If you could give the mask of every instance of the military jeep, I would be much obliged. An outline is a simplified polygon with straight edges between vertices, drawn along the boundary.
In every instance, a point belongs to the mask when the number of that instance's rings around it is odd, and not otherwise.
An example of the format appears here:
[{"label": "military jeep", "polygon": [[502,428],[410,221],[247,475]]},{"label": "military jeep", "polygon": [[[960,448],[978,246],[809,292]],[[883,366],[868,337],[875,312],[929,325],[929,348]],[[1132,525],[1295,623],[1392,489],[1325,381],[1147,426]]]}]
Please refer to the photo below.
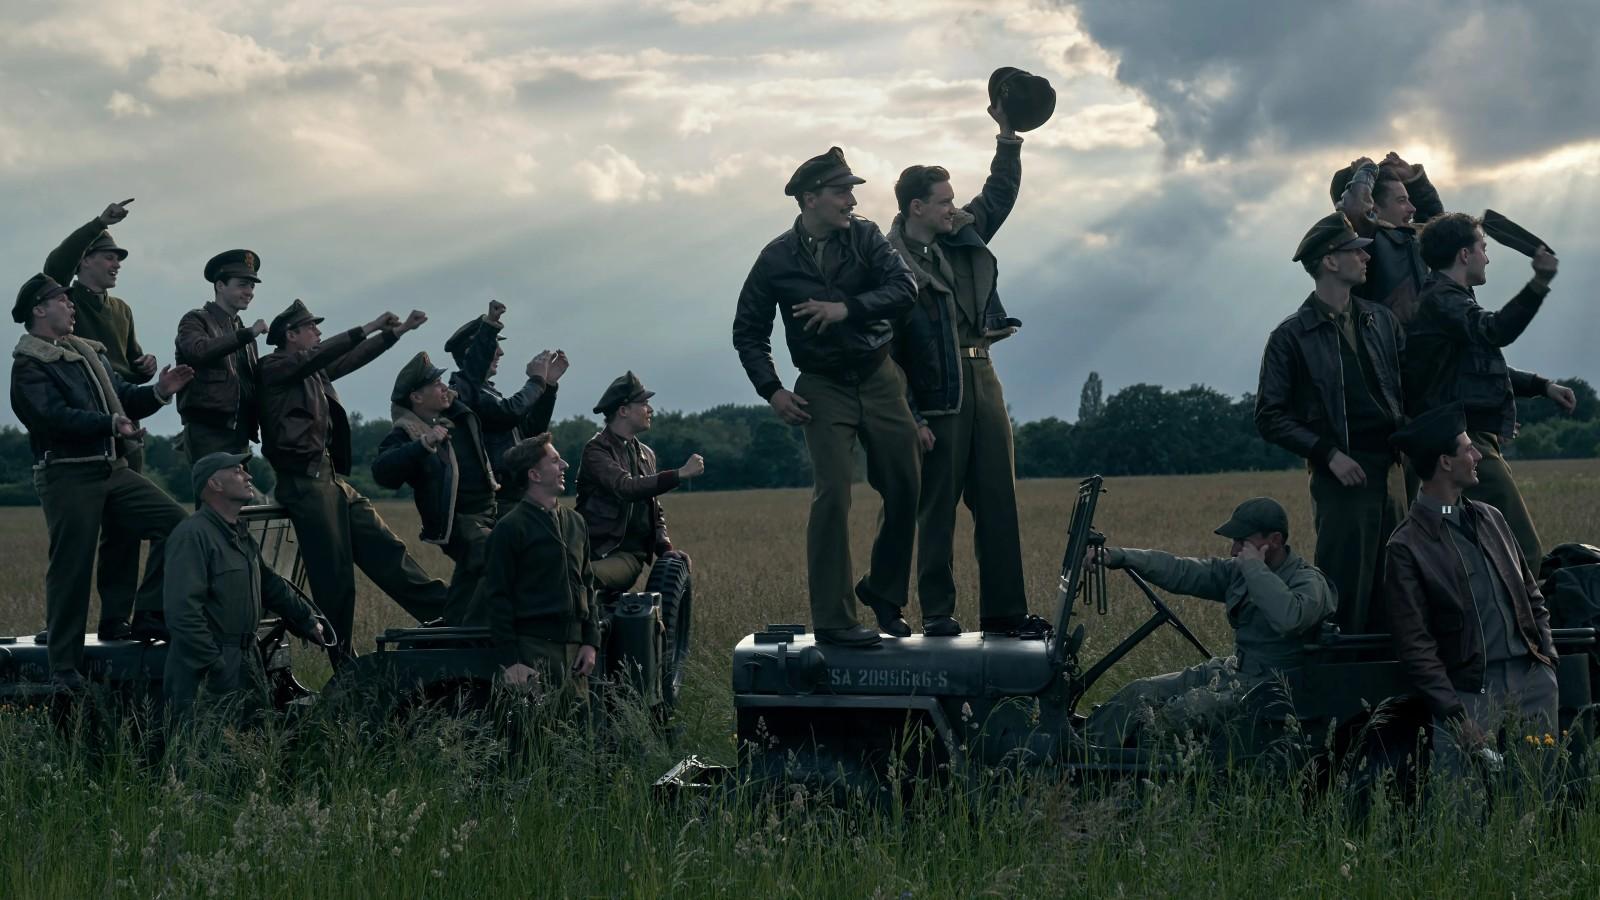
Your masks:
[{"label": "military jeep", "polygon": [[[743,638],[733,650],[732,683],[741,778],[834,787],[872,785],[892,774],[898,777],[992,766],[1058,765],[1075,777],[1145,775],[1171,769],[1176,759],[1169,748],[1154,746],[1105,747],[1087,742],[1078,706],[1092,686],[1142,641],[1163,627],[1175,628],[1203,659],[1213,655],[1138,573],[1123,569],[1151,607],[1148,619],[1091,666],[1080,659],[1085,627],[1073,621],[1080,599],[1105,604],[1105,570],[1084,571],[1087,548],[1105,540],[1092,526],[1103,480],[1096,476],[1081,481],[1069,521],[1052,631],[1041,639],[969,633],[953,638],[908,637],[867,649],[818,645],[803,625],[774,625]],[[1216,766],[1256,762],[1297,765],[1321,755],[1334,763],[1355,752],[1393,757],[1402,746],[1414,749],[1418,725],[1426,722],[1384,635],[1341,635],[1330,625],[1312,642],[1308,664],[1279,684],[1262,685],[1246,694],[1232,726],[1206,736]],[[1594,628],[1556,630],[1563,728],[1583,719],[1591,706],[1596,668]],[[662,777],[657,786],[666,793],[729,780],[725,773],[692,757]]]},{"label": "military jeep", "polygon": [[[601,614],[601,640],[591,684],[607,701],[627,697],[643,704],[659,723],[666,721],[677,704],[682,687],[692,625],[693,596],[688,561],[671,555],[654,561],[643,592],[598,595]],[[500,668],[487,627],[389,628],[376,638],[376,652],[362,656],[338,670],[324,691],[329,694],[361,694],[367,707],[384,716],[401,715],[426,705],[458,712],[486,707]]]},{"label": "military jeep", "polygon": [[[100,640],[92,632],[85,637],[83,675],[92,684],[103,684],[117,702],[136,708],[159,710],[168,645],[165,641]],[[0,703],[23,705],[50,705],[65,709],[72,693],[51,681],[46,644],[42,635],[0,636]],[[241,512],[267,563],[299,590],[304,583],[304,571],[285,510],[276,504],[246,506]],[[294,675],[286,622],[275,617],[262,620],[257,629],[258,645],[265,665],[274,706],[283,709],[314,696]]]}]

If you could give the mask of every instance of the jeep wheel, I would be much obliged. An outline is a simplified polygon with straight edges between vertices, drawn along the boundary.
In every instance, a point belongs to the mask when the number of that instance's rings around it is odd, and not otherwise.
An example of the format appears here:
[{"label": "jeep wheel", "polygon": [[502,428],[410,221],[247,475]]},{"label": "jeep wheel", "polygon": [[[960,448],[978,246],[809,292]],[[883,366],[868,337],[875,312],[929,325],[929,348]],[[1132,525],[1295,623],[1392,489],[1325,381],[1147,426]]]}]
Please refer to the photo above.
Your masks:
[{"label": "jeep wheel", "polygon": [[660,612],[664,632],[662,650],[660,656],[662,701],[669,708],[674,707],[680,694],[689,651],[692,616],[692,582],[688,559],[680,555],[674,554],[659,559],[653,564],[645,591],[658,593],[661,597]]}]

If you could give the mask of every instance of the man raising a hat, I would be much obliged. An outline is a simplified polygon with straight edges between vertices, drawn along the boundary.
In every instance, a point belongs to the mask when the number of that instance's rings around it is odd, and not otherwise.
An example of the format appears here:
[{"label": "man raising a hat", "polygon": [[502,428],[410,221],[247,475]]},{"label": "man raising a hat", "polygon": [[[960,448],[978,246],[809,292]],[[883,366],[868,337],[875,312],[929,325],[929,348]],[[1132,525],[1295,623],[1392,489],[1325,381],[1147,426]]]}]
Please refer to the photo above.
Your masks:
[{"label": "man raising a hat", "polygon": [[473,609],[473,598],[482,575],[486,545],[496,518],[496,482],[484,446],[482,427],[476,415],[441,380],[444,370],[434,365],[426,352],[415,355],[399,372],[390,398],[394,428],[382,441],[372,465],[372,476],[379,485],[393,489],[410,484],[421,523],[421,540],[440,546],[455,564],[444,615],[447,625],[468,625]]},{"label": "man raising a hat", "polygon": [[895,351],[911,387],[910,397],[923,452],[917,540],[917,587],[925,635],[956,636],[963,630],[954,616],[957,601],[952,556],[957,508],[965,496],[973,517],[976,557],[978,561],[980,628],[994,632],[1037,632],[1044,622],[1028,617],[1015,491],[1013,437],[1002,386],[990,360],[991,345],[1017,332],[1021,322],[1007,316],[997,290],[997,263],[988,245],[1012,211],[1021,183],[1021,142],[1002,107],[996,102],[987,110],[1000,128],[989,176],[980,195],[958,209],[948,171],[942,167],[916,165],[903,170],[894,188],[900,208],[887,237],[910,265],[920,288],[916,306],[897,329]]},{"label": "man raising a hat", "polygon": [[1133,681],[1092,712],[1086,725],[1092,741],[1101,746],[1120,746],[1153,724],[1160,732],[1181,733],[1191,727],[1219,724],[1251,687],[1274,680],[1303,664],[1304,648],[1337,605],[1335,590],[1326,575],[1294,552],[1288,545],[1289,526],[1285,509],[1271,498],[1257,497],[1241,503],[1215,533],[1232,541],[1230,558],[1180,558],[1161,551],[1108,547],[1089,550],[1085,564],[1133,570],[1164,590],[1222,602],[1236,641],[1235,655],[1211,660],[1179,672]]},{"label": "man raising a hat", "polygon": [[74,335],[75,309],[67,289],[45,274],[37,274],[22,286],[13,305],[13,319],[27,329],[15,348],[10,391],[11,405],[28,431],[34,462],[34,481],[49,533],[49,558],[45,582],[49,664],[53,678],[72,687],[79,685],[92,569],[97,542],[107,530],[131,541],[151,540],[152,554],[134,603],[137,633],[154,638],[167,636],[161,621],[163,540],[184,517],[184,510],[170,497],[127,464],[123,442],[138,440],[145,434],[134,419],[155,413],[194,376],[189,366],[162,369],[154,385],[135,387],[120,377],[111,366],[100,344]]},{"label": "man raising a hat", "polygon": [[1432,271],[1422,289],[1416,317],[1406,325],[1407,346],[1405,376],[1406,413],[1413,416],[1455,401],[1463,405],[1468,432],[1483,459],[1477,468],[1479,481],[1467,491],[1473,498],[1494,506],[1506,517],[1529,564],[1537,565],[1542,555],[1539,536],[1501,449],[1517,432],[1516,397],[1548,397],[1570,414],[1577,402],[1573,390],[1539,375],[1509,367],[1502,351],[1528,328],[1549,292],[1560,261],[1546,246],[1531,248],[1533,277],[1502,309],[1490,312],[1477,304],[1474,288],[1486,283],[1487,251],[1481,222],[1465,213],[1450,213],[1432,220],[1424,230],[1420,242],[1423,259]]},{"label": "man raising a hat", "polygon": [[190,479],[199,509],[175,528],[166,542],[164,604],[171,634],[162,687],[168,715],[178,721],[188,716],[203,688],[208,704],[232,705],[240,721],[268,707],[270,691],[257,641],[257,628],[265,608],[284,618],[294,633],[321,645],[326,636],[313,608],[275,571],[261,560],[260,550],[239,513],[256,495],[246,465],[248,454],[212,453],[194,462]]},{"label": "man raising a hat", "polygon": [[588,526],[592,569],[597,588],[622,592],[629,591],[653,558],[676,552],[666,530],[659,496],[704,473],[704,459],[696,452],[679,468],[657,471],[656,454],[637,437],[651,427],[653,408],[649,402],[654,392],[647,390],[631,370],[611,383],[593,410],[604,417],[604,426],[584,447],[579,468],[576,507]]},{"label": "man raising a hat", "polygon": [[1519,715],[1530,720],[1511,734],[1546,734],[1556,731],[1558,691],[1549,616],[1529,562],[1523,555],[1506,517],[1496,507],[1463,496],[1478,483],[1481,454],[1468,434],[1469,420],[1460,404],[1447,404],[1424,413],[1394,435],[1395,445],[1404,452],[1423,485],[1405,520],[1394,532],[1386,547],[1385,593],[1393,644],[1415,690],[1426,702],[1435,719],[1434,749],[1446,771],[1461,772],[1464,754],[1489,746],[1500,727]]},{"label": "man raising a hat", "polygon": [[198,377],[179,395],[178,408],[184,424],[183,443],[191,462],[216,452],[247,453],[250,443],[258,439],[257,369],[259,360],[255,340],[267,331],[267,323],[259,318],[247,327],[240,316],[252,303],[255,285],[259,283],[260,257],[250,250],[228,250],[211,258],[204,267],[204,278],[213,285],[214,297],[201,308],[190,310],[180,320],[176,340],[176,360],[195,368]]},{"label": "man raising a hat", "polygon": [[1354,297],[1351,289],[1365,278],[1369,239],[1359,237],[1341,212],[1320,219],[1305,235],[1293,257],[1317,283],[1298,311],[1279,324],[1270,335],[1262,359],[1255,413],[1255,422],[1263,438],[1307,459],[1316,535],[1315,565],[1330,575],[1338,589],[1339,608],[1335,621],[1346,634],[1382,631],[1381,606],[1373,596],[1382,579],[1382,547],[1405,512],[1404,477],[1388,439],[1403,420],[1400,372],[1401,328],[1389,309]]},{"label": "man raising a hat", "polygon": [[546,432],[550,427],[559,380],[569,367],[565,352],[545,350],[533,357],[525,367],[526,383],[510,396],[500,394],[493,381],[503,352],[500,347],[506,305],[491,299],[487,314],[473,319],[456,330],[444,345],[458,366],[450,379],[450,387],[465,405],[477,415],[481,426],[484,444],[495,478],[503,486],[497,501],[502,512],[520,500],[520,493],[504,487],[508,482],[500,462],[505,451],[525,437]]},{"label": "man raising a hat", "polygon": [[269,326],[268,339],[278,349],[260,360],[262,449],[276,473],[275,499],[285,507],[294,526],[314,599],[332,623],[339,644],[331,652],[336,661],[351,655],[356,566],[419,622],[429,622],[441,615],[446,599],[446,585],[426,574],[365,498],[345,480],[352,468],[350,421],[331,382],[370,362],[396,342],[400,336],[426,322],[426,314],[414,310],[403,323],[391,312],[322,341],[320,322],[298,298]]},{"label": "man raising a hat", "polygon": [[[133,385],[145,384],[157,373],[156,357],[144,352],[137,340],[131,308],[121,299],[109,294],[129,253],[115,242],[108,229],[126,219],[132,199],[109,204],[101,214],[74,231],[47,255],[43,273],[67,288],[76,313],[74,335],[101,344],[104,356],[116,376]],[[133,609],[138,578],[140,542],[110,529],[100,534],[96,580],[102,608],[97,633],[102,640],[130,637],[129,616]],[[134,473],[143,472],[143,443],[131,440],[123,445],[123,458]]]},{"label": "man raising a hat", "polygon": [[[801,210],[793,225],[762,249],[740,292],[732,330],[733,343],[753,387],[786,424],[803,426],[814,482],[806,544],[811,613],[817,641],[868,647],[882,642],[877,630],[859,625],[854,608],[858,599],[873,609],[880,628],[897,637],[911,634],[901,613],[907,602],[920,476],[917,426],[908,405],[906,377],[890,356],[893,324],[915,305],[917,285],[911,272],[874,223],[854,215],[853,186],[865,181],[852,173],[838,147],[802,163],[785,187],[785,195],[795,198]],[[853,585],[848,521],[857,441],[866,449],[869,481],[884,505],[867,575]],[[775,315],[781,318],[791,358],[800,373],[792,391],[784,387],[772,357],[771,334]]]}]

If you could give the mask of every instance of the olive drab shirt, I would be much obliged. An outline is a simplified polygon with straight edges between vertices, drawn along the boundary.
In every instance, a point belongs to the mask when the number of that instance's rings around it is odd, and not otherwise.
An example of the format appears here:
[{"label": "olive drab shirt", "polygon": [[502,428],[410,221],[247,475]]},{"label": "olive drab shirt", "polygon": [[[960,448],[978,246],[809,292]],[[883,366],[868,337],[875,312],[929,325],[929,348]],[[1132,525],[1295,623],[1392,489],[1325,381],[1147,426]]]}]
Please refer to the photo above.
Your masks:
[{"label": "olive drab shirt", "polygon": [[1134,569],[1152,583],[1173,592],[1225,603],[1228,620],[1234,630],[1240,673],[1257,676],[1302,665],[1305,642],[1337,608],[1337,593],[1324,574],[1291,550],[1279,566],[1271,569],[1264,561],[1229,558],[1183,558],[1157,550],[1109,549],[1107,563],[1110,567]]},{"label": "olive drab shirt", "polygon": [[192,702],[202,683],[211,694],[230,693],[264,683],[264,668],[253,642],[264,608],[285,617],[300,635],[315,632],[315,611],[278,574],[262,562],[257,545],[243,522],[230,523],[209,507],[203,507],[174,528],[166,543],[166,572],[164,582],[164,614],[170,634],[164,689],[169,707],[176,703],[180,710]]},{"label": "olive drab shirt", "polygon": [[525,499],[516,503],[496,524],[489,539],[484,572],[477,600],[482,609],[476,619],[487,623],[499,663],[509,666],[519,662],[533,667],[546,657],[528,642],[545,642],[599,646],[599,623],[592,599],[588,531],[583,519],[575,510],[561,504],[552,512]]}]

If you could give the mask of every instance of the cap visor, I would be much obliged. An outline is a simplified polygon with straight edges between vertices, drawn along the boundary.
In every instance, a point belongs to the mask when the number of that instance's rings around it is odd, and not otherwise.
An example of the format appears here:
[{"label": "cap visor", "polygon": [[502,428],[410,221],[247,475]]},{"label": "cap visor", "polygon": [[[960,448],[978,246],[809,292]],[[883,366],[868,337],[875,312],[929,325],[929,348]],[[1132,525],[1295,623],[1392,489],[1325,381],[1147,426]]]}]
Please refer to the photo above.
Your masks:
[{"label": "cap visor", "polygon": [[1374,239],[1362,237],[1357,237],[1337,246],[1330,248],[1329,253],[1363,248],[1372,243]]},{"label": "cap visor", "polygon": [[1255,529],[1231,519],[1217,528],[1214,533],[1232,540],[1241,540],[1255,533]]}]

